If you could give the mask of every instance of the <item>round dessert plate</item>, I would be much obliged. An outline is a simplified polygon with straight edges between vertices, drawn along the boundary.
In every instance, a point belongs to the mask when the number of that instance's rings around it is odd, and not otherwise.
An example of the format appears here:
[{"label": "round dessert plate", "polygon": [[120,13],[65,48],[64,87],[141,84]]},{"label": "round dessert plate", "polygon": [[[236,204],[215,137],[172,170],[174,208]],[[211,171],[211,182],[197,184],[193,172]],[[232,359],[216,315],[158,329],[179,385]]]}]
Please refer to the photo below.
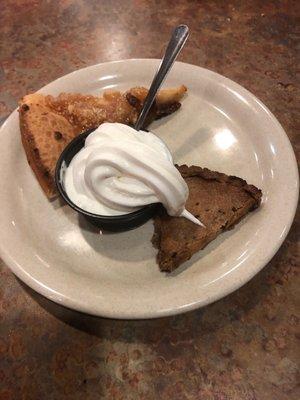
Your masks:
[{"label": "round dessert plate", "polygon": [[[234,82],[211,71],[192,65],[176,62],[165,83],[165,87],[184,84],[189,88],[179,111],[152,124],[150,128],[166,142],[177,164],[198,165],[243,178],[263,190],[263,205],[248,216],[232,230],[223,234],[171,274],[161,273],[155,259],[157,251],[151,244],[153,229],[152,220],[133,231],[105,234],[90,225],[69,207],[63,205],[59,199],[49,203],[37,182],[27,162],[20,139],[18,114],[15,110],[1,128],[0,167],[0,255],[13,272],[30,287],[50,299],[65,306],[94,315],[116,318],[152,318],[176,314],[206,305],[234,291],[247,282],[265,266],[281,245],[293,221],[298,197],[298,175],[294,153],[283,128],[267,108],[252,94]],[[99,94],[106,89],[125,90],[138,85],[149,86],[160,60],[146,59],[135,59],[100,64],[73,72],[45,86],[40,93],[57,95],[61,92],[75,92]]]}]

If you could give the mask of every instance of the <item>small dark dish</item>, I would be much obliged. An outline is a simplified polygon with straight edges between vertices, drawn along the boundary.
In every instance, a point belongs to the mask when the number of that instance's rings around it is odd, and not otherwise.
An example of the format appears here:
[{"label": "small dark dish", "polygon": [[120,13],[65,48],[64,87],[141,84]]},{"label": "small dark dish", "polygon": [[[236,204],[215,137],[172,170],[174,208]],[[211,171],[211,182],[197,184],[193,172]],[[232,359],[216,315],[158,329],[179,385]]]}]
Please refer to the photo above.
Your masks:
[{"label": "small dark dish", "polygon": [[159,207],[158,203],[148,205],[134,212],[127,214],[115,216],[104,216],[91,213],[82,209],[72,202],[66,193],[63,182],[63,175],[62,166],[68,166],[77,152],[79,152],[84,145],[86,137],[94,130],[90,130],[81,134],[72,140],[66,147],[60,156],[56,165],[55,178],[57,188],[60,194],[67,204],[76,211],[85,217],[89,222],[103,230],[110,231],[123,231],[135,228],[143,224],[153,216]]}]

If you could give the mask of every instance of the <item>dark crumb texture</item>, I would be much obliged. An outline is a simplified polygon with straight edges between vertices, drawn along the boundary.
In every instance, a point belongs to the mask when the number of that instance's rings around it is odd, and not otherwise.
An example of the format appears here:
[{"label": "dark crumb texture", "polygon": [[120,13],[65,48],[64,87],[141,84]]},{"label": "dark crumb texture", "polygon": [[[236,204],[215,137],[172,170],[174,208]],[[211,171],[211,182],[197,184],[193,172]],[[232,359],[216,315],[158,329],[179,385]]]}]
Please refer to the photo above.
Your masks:
[{"label": "dark crumb texture", "polygon": [[196,225],[184,218],[171,217],[163,210],[154,218],[154,226],[155,230],[152,240],[153,244],[158,250],[157,260],[161,271],[171,272],[184,262],[190,259],[193,254],[202,249],[222,232],[231,228],[237,223],[249,212],[254,210],[260,205],[262,194],[261,190],[241,179],[234,176],[230,176],[204,168],[183,165],[177,167],[189,187],[189,196],[186,207],[192,214],[198,218],[205,224],[205,228]]}]

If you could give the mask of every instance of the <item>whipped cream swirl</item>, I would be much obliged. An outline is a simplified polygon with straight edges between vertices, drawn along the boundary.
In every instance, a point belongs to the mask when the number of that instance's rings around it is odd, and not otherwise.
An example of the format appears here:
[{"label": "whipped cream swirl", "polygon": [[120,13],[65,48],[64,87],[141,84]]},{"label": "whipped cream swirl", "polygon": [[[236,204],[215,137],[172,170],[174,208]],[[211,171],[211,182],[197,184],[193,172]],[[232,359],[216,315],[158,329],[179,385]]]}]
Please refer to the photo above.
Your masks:
[{"label": "whipped cream swirl", "polygon": [[65,189],[69,197],[76,205],[85,210],[100,215],[120,215],[132,212],[148,204],[159,202],[163,204],[169,215],[184,217],[199,225],[203,224],[185,209],[185,203],[188,197],[188,186],[174,165],[170,151],[162,140],[152,133],[142,131],[138,132],[126,125],[118,123],[103,123],[86,138],[85,145],[73,158],[66,171],[64,177]]}]

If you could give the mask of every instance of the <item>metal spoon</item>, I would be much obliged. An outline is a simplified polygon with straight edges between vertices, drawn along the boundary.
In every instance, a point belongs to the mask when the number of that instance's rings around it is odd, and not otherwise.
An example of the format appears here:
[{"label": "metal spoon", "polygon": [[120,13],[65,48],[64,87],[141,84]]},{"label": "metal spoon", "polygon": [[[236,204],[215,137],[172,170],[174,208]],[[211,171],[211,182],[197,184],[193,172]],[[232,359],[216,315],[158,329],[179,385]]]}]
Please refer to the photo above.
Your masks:
[{"label": "metal spoon", "polygon": [[163,58],[161,62],[158,70],[155,75],[145,100],[143,106],[136,123],[134,127],[136,130],[140,130],[144,123],[148,113],[153,103],[157,93],[161,85],[166,77],[174,62],[177,56],[183,47],[188,37],[189,33],[189,28],[185,25],[179,25],[174,29]]}]

